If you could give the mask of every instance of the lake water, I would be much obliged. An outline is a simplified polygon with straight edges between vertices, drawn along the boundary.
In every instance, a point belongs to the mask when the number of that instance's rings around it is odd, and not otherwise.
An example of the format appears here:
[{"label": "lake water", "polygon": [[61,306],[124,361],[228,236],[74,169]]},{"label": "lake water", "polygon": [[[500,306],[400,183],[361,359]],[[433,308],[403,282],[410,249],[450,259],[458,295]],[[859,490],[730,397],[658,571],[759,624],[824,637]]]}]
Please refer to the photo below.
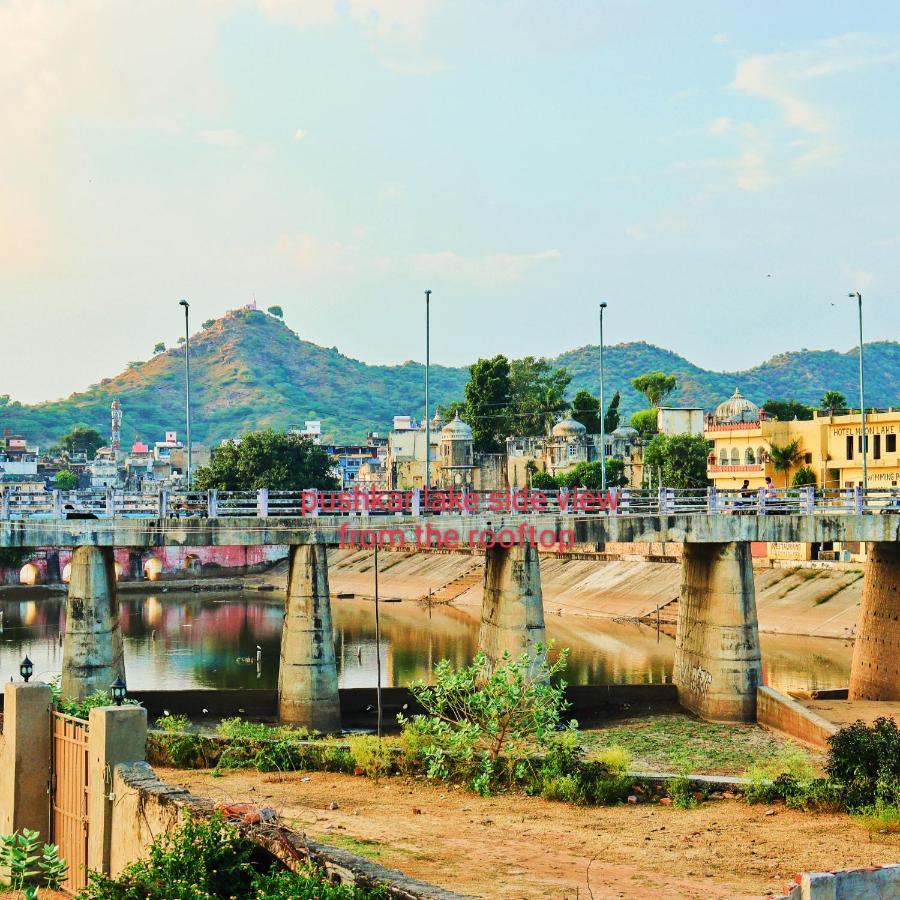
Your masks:
[{"label": "lake water", "polygon": [[[274,688],[277,683],[283,604],[277,596],[162,594],[120,594],[128,685],[134,689],[204,689],[251,687]],[[675,640],[646,626],[600,619],[552,617],[547,618],[548,636],[558,648],[569,647],[567,679],[570,683],[663,683],[671,680]],[[472,610],[437,606],[430,612],[415,602],[382,603],[382,638],[380,650],[384,685],[404,685],[427,676],[434,664],[445,657],[458,665],[470,661],[477,647],[478,615]],[[66,624],[64,595],[0,601],[0,678],[17,677],[20,661],[26,653],[34,663],[35,677],[48,680],[60,672],[62,657],[61,634]],[[843,687],[848,684],[852,644],[845,640],[776,635],[761,635],[764,682],[782,690]],[[376,654],[373,602],[342,598],[331,603],[340,687],[375,686]],[[261,648],[260,667],[256,667],[257,646]]]}]

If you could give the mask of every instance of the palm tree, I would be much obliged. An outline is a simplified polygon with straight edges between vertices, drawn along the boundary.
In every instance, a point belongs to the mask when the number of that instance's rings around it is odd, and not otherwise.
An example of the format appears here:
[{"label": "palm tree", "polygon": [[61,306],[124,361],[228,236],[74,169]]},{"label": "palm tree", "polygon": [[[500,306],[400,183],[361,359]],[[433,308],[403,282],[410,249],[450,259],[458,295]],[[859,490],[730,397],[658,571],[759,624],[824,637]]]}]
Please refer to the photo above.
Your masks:
[{"label": "palm tree", "polygon": [[802,460],[803,456],[800,450],[800,440],[796,439],[785,445],[781,446],[774,443],[770,443],[770,457],[776,472],[783,472],[785,475],[785,487],[788,488],[788,473],[791,468],[796,465]]},{"label": "palm tree", "polygon": [[820,401],[820,407],[824,410],[828,410],[832,416],[836,410],[847,410],[847,399],[842,393],[836,390],[826,390]]}]

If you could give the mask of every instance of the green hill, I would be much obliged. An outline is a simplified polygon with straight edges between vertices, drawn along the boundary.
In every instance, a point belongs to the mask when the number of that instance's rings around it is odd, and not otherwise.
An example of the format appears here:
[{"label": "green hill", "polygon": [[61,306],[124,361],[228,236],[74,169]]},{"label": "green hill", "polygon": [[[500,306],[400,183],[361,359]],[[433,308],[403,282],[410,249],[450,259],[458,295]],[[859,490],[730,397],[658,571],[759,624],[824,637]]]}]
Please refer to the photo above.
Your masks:
[{"label": "green hill", "polygon": [[[387,431],[393,415],[421,414],[424,372],[422,364],[409,362],[396,366],[372,366],[301,339],[280,320],[258,311],[240,310],[227,314],[191,339],[193,439],[210,444],[261,427],[283,428],[308,419],[321,419],[325,436],[338,441],[363,440],[368,430]],[[701,369],[674,353],[640,342],[608,347],[605,358],[607,391],[622,390],[622,410],[627,414],[643,405],[629,384],[632,376],[659,369],[678,376],[678,389],[671,402],[710,408],[740,387],[745,395],[760,403],[770,397],[790,397],[814,403],[825,389],[838,389],[851,398],[856,390],[856,358],[854,352],[802,351],[782,354],[746,372],[720,373]],[[175,347],[67,399],[30,405],[9,402],[0,408],[0,424],[46,447],[77,422],[88,423],[107,435],[110,403],[117,396],[123,405],[123,444],[137,435],[154,440],[167,430],[183,431],[183,349]],[[886,342],[867,345],[867,403],[883,407],[899,401],[900,343]],[[562,354],[555,361],[573,374],[572,393],[582,387],[597,392],[598,347],[588,346]],[[466,368],[431,367],[432,403],[445,403],[461,397],[468,374]]]}]

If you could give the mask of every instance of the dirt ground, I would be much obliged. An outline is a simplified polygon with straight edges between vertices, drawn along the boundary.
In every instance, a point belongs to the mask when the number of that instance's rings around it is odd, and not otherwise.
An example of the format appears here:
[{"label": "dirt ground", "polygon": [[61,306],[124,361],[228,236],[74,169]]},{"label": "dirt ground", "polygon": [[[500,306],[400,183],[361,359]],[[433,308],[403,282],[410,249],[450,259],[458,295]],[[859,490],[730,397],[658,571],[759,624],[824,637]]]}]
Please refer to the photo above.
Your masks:
[{"label": "dirt ground", "polygon": [[466,895],[490,898],[757,898],[780,893],[796,872],[896,862],[900,859],[900,837],[889,835],[871,835],[846,816],[803,813],[776,806],[750,806],[741,801],[713,801],[691,811],[651,804],[585,809],[518,795],[483,798],[462,790],[399,777],[380,781],[318,772],[280,775],[241,771],[214,778],[208,771],[157,770],[161,778],[213,799],[272,805],[283,819],[312,838],[365,855],[377,862]]}]

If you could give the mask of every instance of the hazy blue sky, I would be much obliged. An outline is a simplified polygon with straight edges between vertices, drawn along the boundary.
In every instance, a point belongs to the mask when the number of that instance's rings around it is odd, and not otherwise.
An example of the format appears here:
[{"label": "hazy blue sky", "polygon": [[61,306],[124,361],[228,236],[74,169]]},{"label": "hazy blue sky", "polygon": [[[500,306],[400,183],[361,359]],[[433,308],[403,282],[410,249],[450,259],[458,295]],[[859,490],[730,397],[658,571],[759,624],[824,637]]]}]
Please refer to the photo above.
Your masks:
[{"label": "hazy blue sky", "polygon": [[173,343],[180,329],[179,297],[191,299],[197,323],[250,300],[284,306],[288,323],[303,337],[375,363],[424,358],[424,288],[432,288],[432,360],[458,365],[495,352],[548,355],[597,340],[597,302],[608,299],[607,340],[644,339],[676,350],[701,365],[732,369],[751,365],[783,349],[854,346],[856,318],[847,290],[864,290],[869,340],[900,338],[900,4],[884,2],[737,2],[484,0],[68,0],[0,1],[0,323],[0,391],[28,401],[65,395],[148,355],[157,339]]}]

